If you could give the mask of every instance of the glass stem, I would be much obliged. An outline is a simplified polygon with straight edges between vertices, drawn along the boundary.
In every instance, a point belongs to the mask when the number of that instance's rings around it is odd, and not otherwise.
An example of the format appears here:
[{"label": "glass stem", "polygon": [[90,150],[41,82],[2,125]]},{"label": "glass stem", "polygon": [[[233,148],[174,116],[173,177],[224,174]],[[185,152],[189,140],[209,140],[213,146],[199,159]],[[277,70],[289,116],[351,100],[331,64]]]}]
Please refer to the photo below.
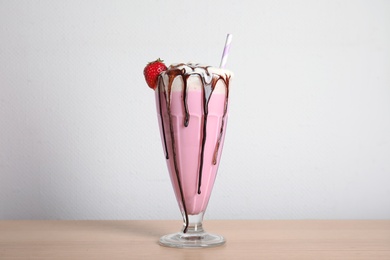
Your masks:
[{"label": "glass stem", "polygon": [[204,231],[203,227],[202,225],[204,212],[202,212],[196,215],[188,215],[188,221],[189,221],[187,230],[184,229],[186,229],[186,224],[184,220],[182,231],[183,234],[185,230],[186,232],[185,233],[186,235],[203,233]]}]

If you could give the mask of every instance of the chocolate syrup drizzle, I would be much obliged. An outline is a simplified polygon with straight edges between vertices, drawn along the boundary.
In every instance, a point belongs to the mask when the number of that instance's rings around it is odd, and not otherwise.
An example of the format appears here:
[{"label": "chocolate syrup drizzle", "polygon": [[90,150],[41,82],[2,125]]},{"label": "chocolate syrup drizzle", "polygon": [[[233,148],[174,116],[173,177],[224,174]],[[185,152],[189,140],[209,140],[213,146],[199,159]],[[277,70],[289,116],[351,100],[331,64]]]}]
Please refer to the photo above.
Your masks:
[{"label": "chocolate syrup drizzle", "polygon": [[[223,81],[226,87],[224,109],[221,126],[218,139],[214,151],[212,161],[213,165],[216,165],[220,144],[224,130],[224,124],[226,117],[228,105],[230,75],[226,74],[224,76],[211,73],[208,71],[209,66],[201,67],[197,64],[186,64],[182,63],[170,67],[164,74],[168,76],[168,86],[164,86],[164,81],[161,75],[159,77],[159,82],[158,86],[159,96],[158,101],[164,142],[165,154],[166,159],[169,159],[166,137],[166,131],[164,125],[163,113],[161,108],[162,101],[162,97],[164,97],[168,114],[169,128],[169,132],[172,142],[172,151],[175,173],[178,183],[181,199],[182,207],[184,211],[185,219],[185,226],[182,233],[186,233],[189,225],[187,209],[185,203],[183,189],[180,177],[176,155],[175,140],[171,116],[170,100],[172,89],[172,83],[177,76],[181,76],[183,80],[183,95],[184,119],[183,126],[188,127],[190,120],[190,113],[188,107],[187,96],[188,98],[187,82],[189,77],[193,75],[197,76],[201,79],[203,96],[203,125],[201,139],[202,137],[198,175],[198,182],[197,193],[201,194],[202,175],[203,171],[205,145],[207,136],[208,105],[216,85],[219,80]],[[185,68],[180,69],[183,65]],[[189,71],[185,70],[189,67]],[[200,68],[201,72],[198,71]]]}]

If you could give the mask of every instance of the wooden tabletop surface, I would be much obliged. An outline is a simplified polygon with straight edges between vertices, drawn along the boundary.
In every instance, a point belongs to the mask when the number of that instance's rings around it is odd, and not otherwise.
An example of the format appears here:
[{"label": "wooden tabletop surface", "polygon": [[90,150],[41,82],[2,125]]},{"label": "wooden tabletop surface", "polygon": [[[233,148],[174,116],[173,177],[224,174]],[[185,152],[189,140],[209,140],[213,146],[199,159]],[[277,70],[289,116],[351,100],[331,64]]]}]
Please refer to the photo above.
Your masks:
[{"label": "wooden tabletop surface", "polygon": [[207,231],[223,235],[228,242],[221,247],[202,249],[180,249],[161,247],[157,242],[160,236],[178,231],[182,225],[180,221],[151,220],[111,221],[45,221],[0,221],[0,260],[27,259],[136,259],[243,259],[340,259],[368,259],[372,260],[381,259],[390,260],[390,220],[221,220],[204,220],[204,226]]}]

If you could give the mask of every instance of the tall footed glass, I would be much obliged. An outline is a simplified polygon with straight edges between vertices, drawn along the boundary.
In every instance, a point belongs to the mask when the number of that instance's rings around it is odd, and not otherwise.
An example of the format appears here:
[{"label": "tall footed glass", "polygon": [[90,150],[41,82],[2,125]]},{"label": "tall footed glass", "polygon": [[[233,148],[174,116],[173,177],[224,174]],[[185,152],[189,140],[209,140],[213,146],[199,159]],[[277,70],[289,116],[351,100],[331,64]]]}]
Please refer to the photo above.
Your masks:
[{"label": "tall footed glass", "polygon": [[179,207],[183,216],[183,227],[181,232],[167,235],[160,238],[160,244],[164,246],[184,248],[209,247],[221,245],[225,243],[224,237],[205,232],[202,225],[203,217],[209,201],[216,176],[223,146],[228,115],[229,82],[232,74],[226,70],[195,64],[178,64],[171,66],[165,71],[160,74],[156,91],[156,104],[162,142],[171,181]]}]

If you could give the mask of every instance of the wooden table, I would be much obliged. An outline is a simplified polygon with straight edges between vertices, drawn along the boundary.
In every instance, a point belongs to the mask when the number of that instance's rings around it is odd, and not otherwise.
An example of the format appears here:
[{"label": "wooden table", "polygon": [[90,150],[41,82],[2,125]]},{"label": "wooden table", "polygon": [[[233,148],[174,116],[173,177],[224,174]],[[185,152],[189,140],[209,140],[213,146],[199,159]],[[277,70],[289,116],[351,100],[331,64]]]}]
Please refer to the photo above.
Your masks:
[{"label": "wooden table", "polygon": [[178,249],[162,247],[157,244],[158,238],[165,234],[177,231],[181,225],[181,221],[150,221],[0,221],[0,260],[25,259],[108,259],[112,260],[119,259],[239,259],[333,259],[352,259],[356,260],[363,259],[375,260],[380,259],[390,260],[390,220],[260,220],[204,220],[204,226],[207,231],[224,235],[227,240],[226,244],[221,247],[202,249]]}]

